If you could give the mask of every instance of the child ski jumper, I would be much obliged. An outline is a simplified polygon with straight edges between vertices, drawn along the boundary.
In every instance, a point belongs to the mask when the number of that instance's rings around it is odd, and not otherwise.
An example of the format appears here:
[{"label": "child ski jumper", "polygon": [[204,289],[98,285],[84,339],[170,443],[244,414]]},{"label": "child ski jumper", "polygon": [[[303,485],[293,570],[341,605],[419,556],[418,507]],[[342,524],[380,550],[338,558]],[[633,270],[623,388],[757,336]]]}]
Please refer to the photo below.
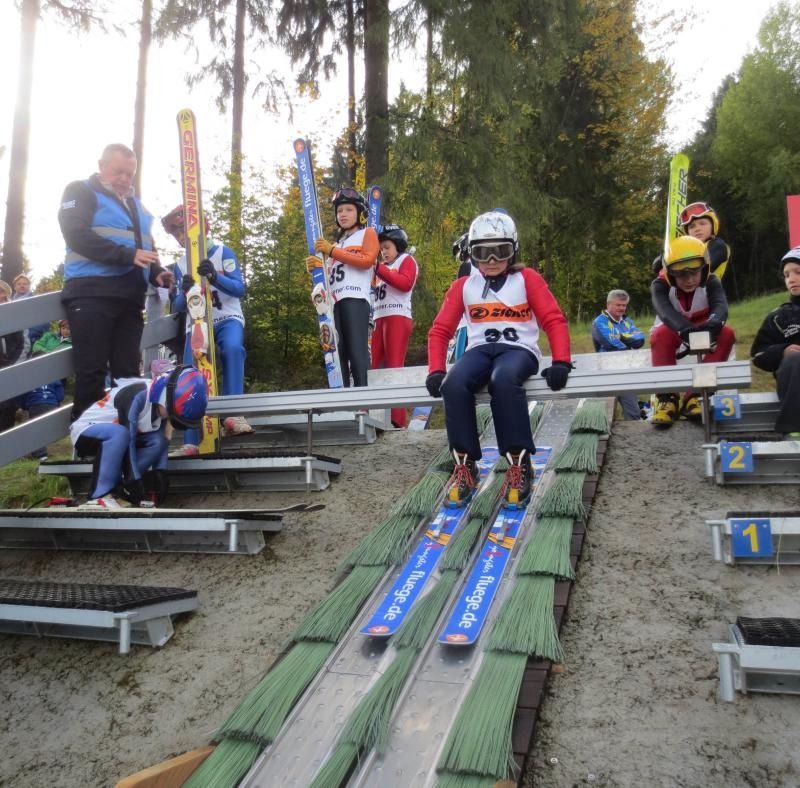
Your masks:
[{"label": "child ski jumper", "polygon": [[[377,282],[374,291],[374,304],[373,311],[375,322],[371,345],[372,369],[404,367],[406,354],[413,328],[412,311],[412,294],[418,273],[418,266],[414,258],[406,252],[409,238],[403,228],[395,224],[387,224],[382,227],[378,235],[383,259],[376,267]],[[405,408],[392,408],[391,421],[394,426],[404,429],[407,425],[407,412]]]},{"label": "child ski jumper", "polygon": [[728,265],[730,257],[730,247],[718,236],[720,223],[717,213],[711,206],[704,202],[695,202],[686,206],[680,214],[680,223],[683,230],[687,235],[700,240],[706,245],[710,268],[710,272],[722,280]]},{"label": "child ski jumper", "polygon": [[[341,188],[332,196],[336,223],[341,232],[336,244],[319,237],[314,247],[328,257],[328,278],[331,295],[334,301],[334,323],[338,337],[338,348],[343,385],[349,387],[352,381],[354,386],[366,386],[368,382],[369,356],[369,329],[372,279],[379,251],[378,237],[374,229],[367,227],[368,207],[362,195],[352,188]],[[319,258],[313,255],[306,258],[307,270],[324,265]]]},{"label": "child ski jumper", "polygon": [[775,375],[780,408],[774,430],[794,438],[800,437],[800,247],[795,247],[780,259],[781,273],[791,299],[770,312],[765,318],[755,337],[750,353],[754,365]]},{"label": "child ski jumper", "polygon": [[[474,493],[478,480],[476,462],[481,456],[475,406],[475,394],[488,384],[499,451],[509,459],[509,466],[502,492],[507,505],[522,504],[530,496],[532,475],[531,455],[536,452],[528,416],[524,382],[539,370],[541,353],[537,343],[540,326],[546,333],[552,349],[553,364],[541,373],[553,391],[565,387],[571,367],[570,344],[567,322],[545,281],[538,273],[516,261],[518,238],[514,222],[508,215],[490,211],[472,221],[469,232],[470,255],[475,267],[469,277],[461,277],[452,283],[428,336],[429,373],[425,384],[431,396],[443,398],[448,439],[456,464],[448,492],[450,505],[461,506]],[[445,359],[448,343],[464,314],[467,319],[469,337],[467,351],[445,374]]]},{"label": "child ski jumper", "polygon": [[[651,362],[654,367],[676,365],[677,359],[687,353],[689,333],[708,330],[712,341],[712,350],[702,358],[702,363],[713,363],[727,360],[735,341],[734,331],[725,324],[728,314],[727,300],[719,278],[709,272],[709,263],[705,244],[701,240],[688,236],[681,236],[670,242],[668,253],[664,263],[664,275],[656,278],[651,285],[652,302],[657,316],[651,332]],[[678,393],[658,394],[652,421],[658,428],[669,428],[681,414],[691,421],[702,421],[702,408],[695,394],[691,390],[686,392],[680,407]]]},{"label": "child ski jumper", "polygon": [[161,477],[159,486],[166,494],[166,473],[168,440],[165,434],[168,421],[177,429],[197,428],[204,416],[208,399],[207,385],[201,373],[193,367],[179,366],[166,375],[159,376],[149,381],[141,378],[122,379],[106,393],[105,397],[87,408],[70,426],[70,436],[77,453],[82,456],[94,456],[92,477],[90,485],[90,499],[85,505],[90,508],[117,508],[121,505],[111,493],[121,483],[121,497],[137,506],[146,495],[141,476],[151,468]]},{"label": "child ski jumper", "polygon": [[[237,257],[233,251],[224,245],[209,243],[207,247],[208,258],[199,263],[198,274],[205,277],[211,290],[213,327],[216,356],[222,367],[222,395],[238,395],[244,393],[244,370],[246,355],[244,344],[244,319],[240,299],[244,297],[246,291]],[[189,274],[185,254],[175,265],[176,278],[181,288],[172,297],[172,311],[187,312],[186,293],[196,283]],[[183,206],[179,205],[162,219],[162,226],[181,246],[185,246],[185,230]],[[196,456],[199,452],[200,436],[198,430],[187,430],[184,436],[184,445],[176,454],[183,456]],[[223,424],[226,434],[233,435],[253,432],[252,428],[242,416],[225,418]],[[184,364],[192,365],[191,333],[192,321],[187,313],[185,339],[183,355]]]},{"label": "child ski jumper", "polygon": [[[730,248],[718,235],[720,223],[715,209],[705,202],[695,202],[686,206],[680,214],[680,225],[684,234],[700,240],[706,245],[710,266],[710,272],[722,280],[730,259]],[[663,255],[659,254],[653,261],[653,275],[664,277]]]}]

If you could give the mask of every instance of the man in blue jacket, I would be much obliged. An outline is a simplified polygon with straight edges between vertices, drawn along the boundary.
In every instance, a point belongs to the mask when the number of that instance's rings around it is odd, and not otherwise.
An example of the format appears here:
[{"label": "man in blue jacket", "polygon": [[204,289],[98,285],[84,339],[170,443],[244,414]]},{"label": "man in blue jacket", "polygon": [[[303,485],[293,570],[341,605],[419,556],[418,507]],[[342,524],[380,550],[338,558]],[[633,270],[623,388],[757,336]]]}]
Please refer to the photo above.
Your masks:
[{"label": "man in blue jacket", "polygon": [[[645,338],[643,333],[626,314],[630,298],[626,290],[616,289],[608,292],[606,307],[592,324],[591,334],[596,352],[610,352],[641,348],[644,344]],[[618,397],[625,420],[640,420],[642,415],[636,394],[625,394]]]},{"label": "man in blue jacket", "polygon": [[64,284],[62,295],[72,333],[76,380],[72,419],[76,418],[92,403],[103,398],[107,372],[113,379],[136,377],[140,371],[140,343],[143,327],[142,313],[148,284],[164,287],[174,286],[174,275],[160,266],[151,231],[153,217],[134,195],[132,185],[137,165],[134,152],[122,144],[112,144],[105,148],[99,161],[97,173],[85,180],[72,182],[65,189],[58,216],[66,247]]}]

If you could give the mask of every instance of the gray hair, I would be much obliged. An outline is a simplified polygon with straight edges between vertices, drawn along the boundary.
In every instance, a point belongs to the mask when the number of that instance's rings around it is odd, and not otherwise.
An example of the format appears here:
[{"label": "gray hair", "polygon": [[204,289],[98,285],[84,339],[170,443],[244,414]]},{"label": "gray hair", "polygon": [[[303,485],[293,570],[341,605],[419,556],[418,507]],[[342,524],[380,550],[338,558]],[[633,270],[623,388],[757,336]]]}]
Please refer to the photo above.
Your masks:
[{"label": "gray hair", "polygon": [[606,302],[607,304],[613,300],[621,300],[627,303],[630,301],[630,297],[628,293],[621,289],[614,289],[608,292]]},{"label": "gray hair", "polygon": [[136,155],[132,149],[121,143],[112,143],[105,147],[101,155],[100,161],[108,161],[113,155],[118,153],[123,155],[128,158],[136,159]]}]

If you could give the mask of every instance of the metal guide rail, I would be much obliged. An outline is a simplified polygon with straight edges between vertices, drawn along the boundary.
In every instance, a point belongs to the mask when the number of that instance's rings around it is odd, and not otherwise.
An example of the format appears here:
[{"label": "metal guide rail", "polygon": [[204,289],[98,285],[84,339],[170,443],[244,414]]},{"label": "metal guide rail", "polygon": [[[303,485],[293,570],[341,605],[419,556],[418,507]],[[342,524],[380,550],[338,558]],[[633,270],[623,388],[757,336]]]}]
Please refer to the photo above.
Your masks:
[{"label": "metal guide rail", "polygon": [[706,525],[710,528],[713,558],[729,565],[744,564],[800,564],[800,512],[728,512],[723,520],[707,520]]},{"label": "metal guide rail", "polygon": [[[582,369],[579,365],[571,373],[566,387],[558,392],[551,391],[541,376],[534,376],[524,383],[528,398],[543,401],[590,397],[607,397],[625,393],[682,391],[688,388],[715,390],[719,388],[746,387],[751,381],[749,361],[734,361],[715,364],[613,369]],[[208,413],[222,417],[234,415],[267,415],[287,413],[305,413],[310,421],[315,414],[343,410],[362,410],[437,404],[441,401],[430,396],[423,383],[414,382],[375,386],[222,396],[213,398],[209,404]],[[405,376],[420,375],[418,367],[404,370]],[[477,395],[478,402],[488,402],[488,394],[485,390]],[[549,365],[549,359],[543,359],[542,367]],[[620,353],[599,355],[627,355]]]},{"label": "metal guide rail", "polygon": [[[230,450],[251,449],[270,445],[290,447],[307,445],[308,440],[307,427],[307,418],[301,414],[283,414],[270,416],[252,416],[247,420],[255,432],[245,434],[224,436],[222,440],[222,449],[225,454]],[[317,415],[313,421],[313,432],[312,441],[314,446],[333,446],[370,444],[375,442],[378,432],[392,426],[381,419],[376,418],[371,414],[361,414],[351,411],[335,411]]]},{"label": "metal guide rail", "polygon": [[0,510],[0,548],[75,550],[108,550],[113,551],[257,554],[265,547],[264,532],[279,532],[283,526],[283,514],[287,511],[312,511],[322,507],[302,504],[282,510],[216,510],[152,509],[84,510],[77,507],[57,507],[23,510]]},{"label": "metal guide rail", "polygon": [[129,653],[131,642],[155,647],[164,645],[173,635],[172,616],[198,608],[197,591],[178,588],[36,582],[13,580],[0,580],[0,631],[7,633],[100,640],[118,642],[120,654]]},{"label": "metal guide rail", "polygon": [[[772,619],[741,619],[729,626],[730,643],[712,643],[712,650],[718,655],[720,679],[720,699],[725,702],[735,702],[737,689],[744,693],[752,692],[800,694],[800,620],[776,618]],[[768,637],[753,637],[752,629],[762,632]],[[779,642],[788,643],[792,645],[774,645]]]},{"label": "metal guide rail", "polygon": [[[310,686],[290,716],[273,745],[266,749],[241,785],[249,788],[284,785],[308,785],[326,758],[348,716],[371,685],[394,659],[392,643],[361,635],[360,631],[368,622],[375,606],[391,587],[397,573],[393,570],[372,596],[344,639],[335,650],[324,670]],[[360,773],[351,779],[351,784],[406,787],[432,784],[440,747],[483,657],[481,640],[473,648],[437,645],[438,627],[421,654],[411,682],[404,690],[400,705],[394,715],[393,729],[385,759],[372,754],[365,757]],[[565,442],[571,420],[579,403],[576,399],[549,404],[536,435],[537,444],[552,446],[554,455]],[[517,547],[485,625],[484,632],[489,632],[494,617],[510,589],[515,563],[521,547]],[[532,522],[535,498],[541,496],[554,472],[547,469],[534,494],[534,502],[527,519]],[[451,598],[451,603],[456,599],[469,573],[465,571]]]},{"label": "metal guide rail", "polygon": [[711,413],[711,433],[715,436],[721,436],[760,433],[773,433],[779,409],[778,398],[776,392],[761,392],[743,393],[734,390],[730,391],[719,391],[713,397]]},{"label": "metal guide rail", "polygon": [[[172,458],[168,462],[170,493],[229,492],[238,490],[261,491],[286,491],[325,490],[330,484],[330,476],[341,474],[341,460],[327,456],[284,453],[242,453],[235,454]],[[87,494],[92,472],[92,463],[86,460],[66,461],[41,462],[38,469],[40,474],[67,476],[73,494]]]},{"label": "metal guide rail", "polygon": [[730,484],[797,484],[800,480],[800,440],[790,440],[760,441],[724,441],[702,444],[705,455],[705,475],[721,485]]}]

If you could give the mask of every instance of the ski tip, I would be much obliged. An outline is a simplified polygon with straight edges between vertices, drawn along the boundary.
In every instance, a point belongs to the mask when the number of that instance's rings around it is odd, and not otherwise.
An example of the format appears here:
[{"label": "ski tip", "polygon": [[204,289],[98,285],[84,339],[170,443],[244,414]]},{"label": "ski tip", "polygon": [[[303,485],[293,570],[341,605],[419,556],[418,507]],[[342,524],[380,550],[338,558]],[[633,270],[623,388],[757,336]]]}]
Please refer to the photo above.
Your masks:
[{"label": "ski tip", "polygon": [[375,625],[366,627],[361,630],[362,634],[372,637],[381,637],[379,638],[387,637],[393,634],[391,629],[385,625]]},{"label": "ski tip", "polygon": [[463,633],[445,633],[440,636],[438,642],[448,645],[464,646],[472,645],[475,641],[475,639]]},{"label": "ski tip", "polygon": [[307,143],[305,139],[301,138],[296,138],[293,143],[293,147],[296,153],[302,153],[307,147]]}]

